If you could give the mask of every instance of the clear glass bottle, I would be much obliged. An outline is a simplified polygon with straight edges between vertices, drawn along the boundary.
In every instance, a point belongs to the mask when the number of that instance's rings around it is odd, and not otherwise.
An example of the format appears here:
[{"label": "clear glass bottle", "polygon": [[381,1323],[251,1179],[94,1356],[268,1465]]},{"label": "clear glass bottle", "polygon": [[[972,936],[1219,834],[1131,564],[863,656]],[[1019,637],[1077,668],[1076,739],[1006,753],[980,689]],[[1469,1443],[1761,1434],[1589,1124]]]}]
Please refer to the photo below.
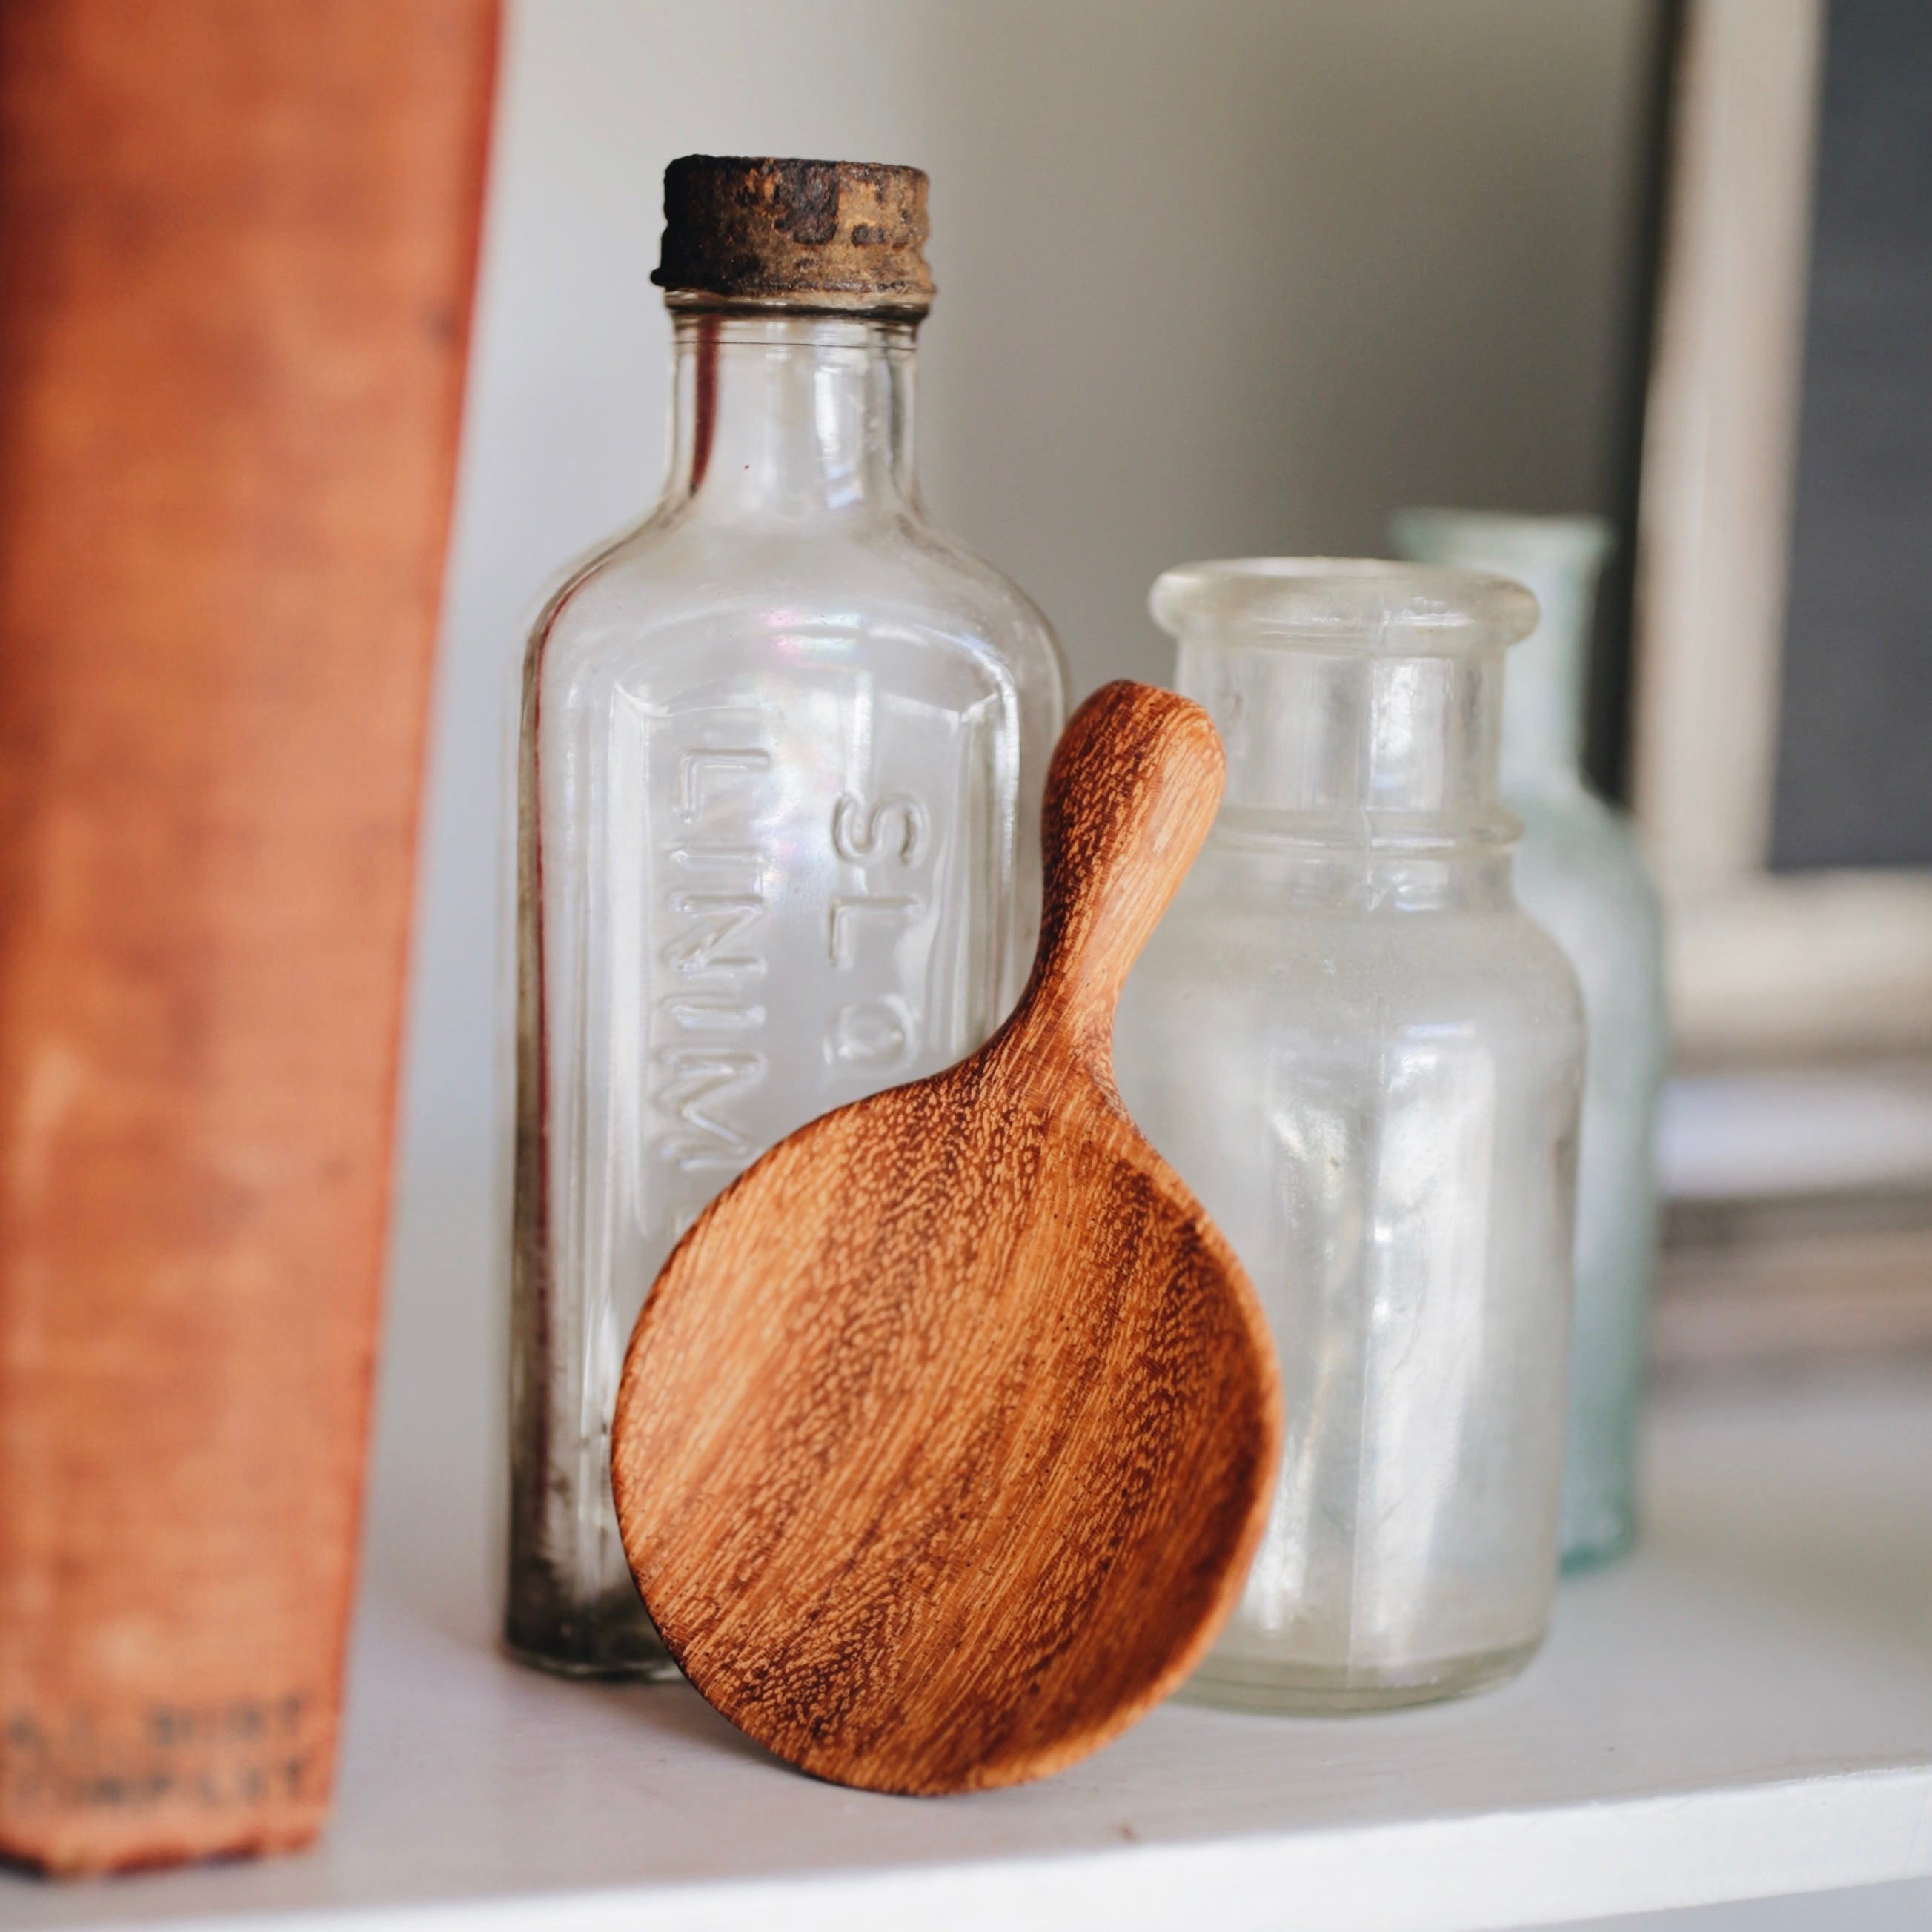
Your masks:
[{"label": "clear glass bottle", "polygon": [[1582,1026],[1575,979],[1555,944],[1516,907],[1509,881],[1514,822],[1496,796],[1503,650],[1534,623],[1532,597],[1504,580],[1402,565],[1318,560],[1209,562],[1168,572],[1154,586],[1154,614],[1179,640],[1178,687],[1210,711],[1228,752],[1228,784],[1214,832],[1130,982],[1115,1028],[1116,1074],[1130,1111],[1224,1228],[1256,1282],[1279,1346],[1288,1431],[1272,1516],[1243,1599],[1186,1694],[1235,1707],[1312,1712],[1391,1706],[1475,1689],[1520,1669],[1543,1637],[1555,1581]]},{"label": "clear glass bottle", "polygon": [[1391,536],[1399,554],[1427,563],[1502,574],[1524,584],[1538,596],[1542,614],[1536,632],[1509,656],[1504,701],[1502,795],[1524,822],[1514,872],[1519,901],[1564,948],[1580,981],[1589,1039],[1579,1156],[1576,1286],[1562,1538],[1565,1565],[1582,1568],[1621,1554],[1634,1535],[1638,1425],[1646,1359],[1647,1317],[1659,1226],[1654,1132],[1669,1054],[1660,904],[1629,824],[1588,788],[1581,766],[1588,647],[1596,582],[1612,541],[1609,526],[1595,518],[1525,516],[1435,509],[1406,509],[1392,520]]},{"label": "clear glass bottle", "polygon": [[1019,990],[1037,924],[1038,802],[1064,701],[1058,649],[1043,618],[1016,589],[938,529],[921,503],[914,465],[914,343],[932,291],[923,262],[926,178],[914,170],[690,157],[668,170],[663,266],[676,334],[670,478],[656,508],[568,580],[542,614],[524,663],[519,811],[519,968],[508,1643],[528,1660],[578,1673],[661,1675],[670,1666],[632,1584],[609,1495],[608,1423],[623,1350],[645,1292],[674,1241],[711,1196],[774,1140],[832,1106],[948,1064],[988,1036]]}]

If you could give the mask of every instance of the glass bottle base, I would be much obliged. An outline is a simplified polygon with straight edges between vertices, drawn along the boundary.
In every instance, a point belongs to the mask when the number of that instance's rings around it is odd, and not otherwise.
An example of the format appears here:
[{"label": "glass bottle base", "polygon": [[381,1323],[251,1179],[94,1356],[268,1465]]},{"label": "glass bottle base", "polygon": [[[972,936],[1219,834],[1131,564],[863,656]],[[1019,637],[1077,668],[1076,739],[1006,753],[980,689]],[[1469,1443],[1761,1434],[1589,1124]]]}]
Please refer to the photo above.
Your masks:
[{"label": "glass bottle base", "polygon": [[634,1594],[620,1598],[615,1592],[595,1603],[562,1609],[548,1606],[540,1610],[512,1604],[505,1619],[504,1647],[518,1661],[553,1674],[579,1678],[640,1681],[674,1681],[681,1675]]},{"label": "glass bottle base", "polygon": [[1338,1714],[1387,1709],[1471,1694],[1500,1684],[1520,1672],[1541,1646],[1541,1637],[1506,1648],[1377,1670],[1210,1657],[1177,1694],[1179,1702],[1227,1710],[1280,1714]]}]

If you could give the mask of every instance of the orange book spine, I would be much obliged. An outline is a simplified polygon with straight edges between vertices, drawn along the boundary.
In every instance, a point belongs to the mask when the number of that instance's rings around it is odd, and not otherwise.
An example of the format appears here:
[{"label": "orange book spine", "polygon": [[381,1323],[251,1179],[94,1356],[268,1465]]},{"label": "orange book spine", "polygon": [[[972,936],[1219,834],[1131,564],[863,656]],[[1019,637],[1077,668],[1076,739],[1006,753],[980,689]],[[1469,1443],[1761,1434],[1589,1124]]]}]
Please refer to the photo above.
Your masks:
[{"label": "orange book spine", "polygon": [[496,40],[491,0],[8,0],[0,8],[0,1856],[68,1872],[301,1846],[323,1821],[333,1774],[382,1264],[422,753],[452,478]]}]

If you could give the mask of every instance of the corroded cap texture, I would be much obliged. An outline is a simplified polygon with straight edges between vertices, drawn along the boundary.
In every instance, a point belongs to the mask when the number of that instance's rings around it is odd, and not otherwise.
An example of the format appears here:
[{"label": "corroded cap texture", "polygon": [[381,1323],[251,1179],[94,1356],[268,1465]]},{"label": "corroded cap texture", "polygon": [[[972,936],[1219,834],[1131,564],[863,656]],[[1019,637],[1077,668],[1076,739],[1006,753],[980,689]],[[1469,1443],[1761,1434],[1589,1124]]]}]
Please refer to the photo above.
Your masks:
[{"label": "corroded cap texture", "polygon": [[928,232],[926,175],[908,166],[847,162],[686,155],[666,168],[664,194],[664,227],[659,266],[651,279],[675,296],[913,316],[925,314],[935,292],[922,250]]}]

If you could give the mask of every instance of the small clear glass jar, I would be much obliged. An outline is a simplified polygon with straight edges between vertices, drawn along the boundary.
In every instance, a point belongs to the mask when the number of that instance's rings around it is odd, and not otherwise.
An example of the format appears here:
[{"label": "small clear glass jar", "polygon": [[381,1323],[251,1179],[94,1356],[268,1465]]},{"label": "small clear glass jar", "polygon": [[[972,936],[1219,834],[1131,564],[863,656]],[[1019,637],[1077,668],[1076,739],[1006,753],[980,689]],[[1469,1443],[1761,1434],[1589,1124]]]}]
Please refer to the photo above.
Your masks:
[{"label": "small clear glass jar", "polygon": [[560,1671],[611,1676],[670,1672],[624,1559],[610,1491],[608,1430],[622,1353],[645,1294],[672,1246],[710,1198],[775,1140],[832,1107],[946,1066],[986,1039],[1012,1003],[1028,967],[1038,918],[1039,802],[1064,704],[1058,650],[1042,616],[1017,589],[935,526],[921,500],[913,460],[915,333],[924,305],[925,178],[915,170],[694,157],[668,175],[664,279],[676,320],[670,477],[652,514],[574,574],[542,612],[525,658],[519,794],[519,952],[508,1644],[525,1659]]},{"label": "small clear glass jar", "polygon": [[1556,944],[1518,908],[1509,884],[1515,822],[1496,798],[1503,650],[1534,624],[1534,598],[1504,580],[1379,562],[1253,559],[1170,571],[1154,586],[1154,614],[1179,640],[1178,687],[1209,710],[1227,747],[1228,782],[1215,831],[1128,984],[1115,1028],[1116,1074],[1130,1110],[1230,1237],[1262,1296],[1279,1348],[1288,1432],[1271,1517],[1240,1604],[1186,1694],[1236,1707],[1295,1712],[1372,1708],[1468,1692],[1520,1670],[1544,1636],[1556,1574],[1582,1022],[1575,978]]},{"label": "small clear glass jar", "polygon": [[1659,1227],[1654,1136],[1669,1053],[1660,905],[1628,821],[1592,791],[1581,769],[1586,676],[1595,584],[1612,540],[1602,520],[1417,508],[1399,512],[1390,527],[1397,553],[1423,562],[1507,574],[1536,595],[1542,612],[1536,632],[1508,658],[1501,764],[1502,796],[1524,824],[1514,874],[1520,902],[1562,946],[1580,980],[1589,1042],[1579,1154],[1576,1283],[1562,1526],[1564,1562],[1576,1569],[1613,1558],[1635,1534],[1638,1429],[1646,1361],[1648,1313]]}]

